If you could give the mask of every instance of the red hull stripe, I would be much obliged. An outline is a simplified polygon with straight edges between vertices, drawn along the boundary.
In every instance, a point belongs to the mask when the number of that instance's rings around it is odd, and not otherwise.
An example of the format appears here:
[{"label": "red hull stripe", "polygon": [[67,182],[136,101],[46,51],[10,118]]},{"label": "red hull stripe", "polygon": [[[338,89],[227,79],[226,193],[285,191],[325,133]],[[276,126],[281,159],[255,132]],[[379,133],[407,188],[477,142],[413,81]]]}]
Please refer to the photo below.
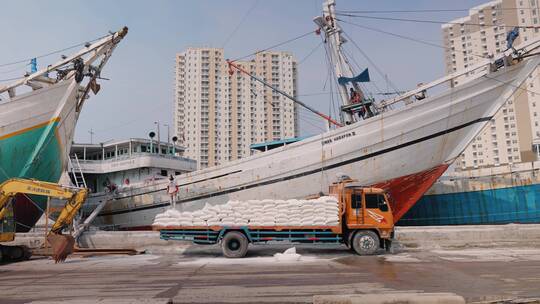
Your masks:
[{"label": "red hull stripe", "polygon": [[372,186],[384,189],[389,192],[393,200],[391,204],[393,212],[394,223],[396,223],[422,196],[448,168],[449,164],[442,164],[428,170],[413,174],[396,178],[383,182],[377,183]]}]

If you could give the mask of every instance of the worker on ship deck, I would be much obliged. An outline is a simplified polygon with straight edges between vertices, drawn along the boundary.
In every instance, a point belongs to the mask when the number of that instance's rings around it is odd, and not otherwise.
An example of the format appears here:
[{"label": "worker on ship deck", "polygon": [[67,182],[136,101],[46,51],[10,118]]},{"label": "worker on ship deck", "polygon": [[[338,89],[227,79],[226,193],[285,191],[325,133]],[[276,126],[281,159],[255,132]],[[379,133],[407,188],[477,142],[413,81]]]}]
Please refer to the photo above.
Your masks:
[{"label": "worker on ship deck", "polygon": [[361,97],[359,93],[353,88],[351,86],[350,91],[350,99],[352,104],[355,104],[360,102],[361,101]]},{"label": "worker on ship deck", "polygon": [[175,209],[176,199],[176,195],[178,192],[178,186],[175,180],[173,175],[171,174],[169,178],[169,183],[167,186],[167,193],[169,194],[170,198],[170,203],[173,209],[174,207]]},{"label": "worker on ship deck", "polygon": [[[361,94],[352,87],[350,89],[350,98],[351,104],[356,104],[361,103],[362,99],[362,98]],[[360,119],[364,118],[366,111],[365,106],[362,106],[358,112],[359,119]],[[351,111],[351,112],[353,115],[355,111]]]}]

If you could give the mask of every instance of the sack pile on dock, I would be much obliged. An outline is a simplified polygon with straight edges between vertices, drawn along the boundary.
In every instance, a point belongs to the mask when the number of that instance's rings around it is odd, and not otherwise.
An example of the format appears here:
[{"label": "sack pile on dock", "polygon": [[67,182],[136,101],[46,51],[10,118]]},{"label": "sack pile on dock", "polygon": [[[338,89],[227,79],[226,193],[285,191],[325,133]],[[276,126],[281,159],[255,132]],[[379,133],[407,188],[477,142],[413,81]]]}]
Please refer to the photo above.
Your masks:
[{"label": "sack pile on dock", "polygon": [[336,198],[331,196],[324,196],[317,199],[309,200],[299,200],[295,199],[287,200],[272,200],[268,199],[262,200],[234,201],[230,201],[225,204],[213,206],[207,203],[202,210],[191,212],[182,212],[172,209],[160,214],[156,215],[153,225],[158,226],[334,226],[338,224],[339,214],[338,202]]}]

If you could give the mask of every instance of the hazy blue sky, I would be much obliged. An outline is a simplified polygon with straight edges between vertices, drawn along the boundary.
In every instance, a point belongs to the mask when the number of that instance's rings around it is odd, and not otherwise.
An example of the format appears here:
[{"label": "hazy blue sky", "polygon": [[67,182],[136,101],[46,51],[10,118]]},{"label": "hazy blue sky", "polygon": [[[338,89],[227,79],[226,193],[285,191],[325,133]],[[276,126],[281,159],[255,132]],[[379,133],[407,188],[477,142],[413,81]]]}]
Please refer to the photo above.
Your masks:
[{"label": "hazy blue sky", "polygon": [[[172,124],[172,113],[175,54],[190,46],[223,47],[225,42],[249,9],[254,7],[242,25],[225,46],[226,57],[235,58],[283,41],[316,28],[311,19],[320,14],[322,0],[302,0],[160,1],[116,1],[104,0],[82,1],[16,1],[2,1],[2,16],[0,20],[2,30],[2,46],[0,50],[0,64],[28,58],[96,38],[125,25],[129,27],[129,34],[116,50],[101,76],[112,79],[102,82],[102,92],[88,100],[80,118],[76,133],[76,141],[89,142],[91,128],[95,131],[94,142],[133,137],[143,137],[154,128],[154,121]],[[443,49],[424,45],[344,24],[343,28],[400,90],[414,88],[418,82],[428,82],[444,74]],[[324,49],[321,47],[299,66],[299,94],[317,94],[299,98],[308,104],[327,113],[332,100],[329,95],[320,93],[329,92],[329,85],[325,86],[328,70],[325,64]],[[404,1],[366,1],[338,0],[338,10],[462,9],[471,7],[488,1],[469,0],[439,1],[416,0]],[[441,45],[440,25],[357,19],[346,20],[394,33],[418,38]],[[312,51],[321,42],[317,36],[313,35],[277,49],[291,51],[299,61]],[[466,11],[446,13],[384,14],[386,16],[447,21],[465,15]],[[374,82],[382,89],[386,89],[386,83],[350,42],[347,48],[361,67],[369,67]],[[319,133],[322,124],[308,114],[302,114],[301,125],[302,135]],[[0,80],[24,74],[24,68],[14,71],[18,66],[0,67]],[[58,60],[59,54],[38,61],[41,66]]]}]

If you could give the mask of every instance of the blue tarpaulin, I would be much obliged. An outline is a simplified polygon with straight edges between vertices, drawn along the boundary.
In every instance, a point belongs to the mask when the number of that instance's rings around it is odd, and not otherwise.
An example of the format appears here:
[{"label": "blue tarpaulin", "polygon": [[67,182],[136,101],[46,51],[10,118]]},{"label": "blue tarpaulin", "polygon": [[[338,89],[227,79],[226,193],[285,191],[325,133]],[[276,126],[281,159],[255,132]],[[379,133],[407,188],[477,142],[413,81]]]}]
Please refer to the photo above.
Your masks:
[{"label": "blue tarpaulin", "polygon": [[510,49],[513,47],[513,44],[515,40],[519,35],[519,29],[518,27],[514,27],[514,28],[512,31],[508,32],[506,39],[507,41],[507,48]]},{"label": "blue tarpaulin", "polygon": [[338,78],[338,82],[340,85],[344,85],[350,82],[369,82],[370,80],[368,68],[366,68],[363,72],[356,76],[351,78],[349,77],[340,77]]}]

